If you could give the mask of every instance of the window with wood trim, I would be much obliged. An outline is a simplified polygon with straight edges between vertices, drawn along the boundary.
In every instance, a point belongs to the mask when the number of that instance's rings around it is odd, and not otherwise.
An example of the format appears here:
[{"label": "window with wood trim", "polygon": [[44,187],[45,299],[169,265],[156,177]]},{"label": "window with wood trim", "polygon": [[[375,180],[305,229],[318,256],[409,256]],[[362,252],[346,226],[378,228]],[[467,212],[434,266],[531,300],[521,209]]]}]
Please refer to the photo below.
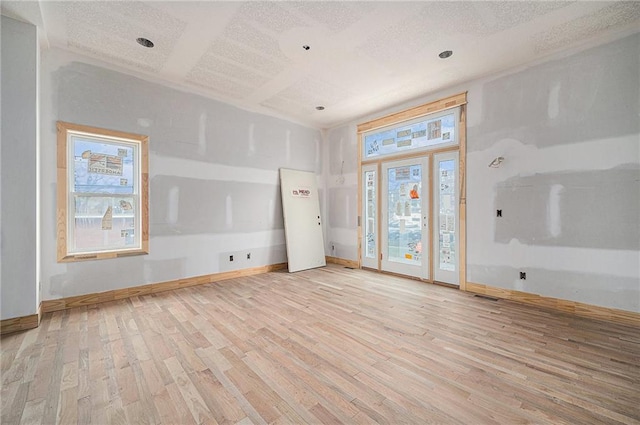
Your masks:
[{"label": "window with wood trim", "polygon": [[57,258],[61,262],[111,258],[148,253],[148,136],[140,135],[62,122],[58,122],[57,161]]}]

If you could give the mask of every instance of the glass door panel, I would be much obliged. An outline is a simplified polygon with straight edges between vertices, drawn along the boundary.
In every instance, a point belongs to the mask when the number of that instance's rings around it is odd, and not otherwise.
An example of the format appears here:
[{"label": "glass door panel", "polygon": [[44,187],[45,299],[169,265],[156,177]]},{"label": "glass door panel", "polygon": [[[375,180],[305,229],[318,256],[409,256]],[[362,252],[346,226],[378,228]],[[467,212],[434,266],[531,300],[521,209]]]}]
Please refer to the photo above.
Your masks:
[{"label": "glass door panel", "polygon": [[383,163],[382,170],[383,184],[381,220],[382,226],[382,269],[388,271],[424,278],[428,278],[428,239],[428,176],[426,159],[422,158]]},{"label": "glass door panel", "polygon": [[377,165],[369,165],[363,167],[363,211],[362,213],[364,220],[362,228],[362,266],[372,268],[378,269],[378,224],[377,220],[378,200],[378,174]]},{"label": "glass door panel", "polygon": [[441,282],[459,285],[459,268],[458,264],[459,248],[458,238],[459,232],[458,201],[458,152],[434,155],[434,192],[435,196],[434,203],[434,244],[433,251],[435,256],[434,261],[434,280]]}]

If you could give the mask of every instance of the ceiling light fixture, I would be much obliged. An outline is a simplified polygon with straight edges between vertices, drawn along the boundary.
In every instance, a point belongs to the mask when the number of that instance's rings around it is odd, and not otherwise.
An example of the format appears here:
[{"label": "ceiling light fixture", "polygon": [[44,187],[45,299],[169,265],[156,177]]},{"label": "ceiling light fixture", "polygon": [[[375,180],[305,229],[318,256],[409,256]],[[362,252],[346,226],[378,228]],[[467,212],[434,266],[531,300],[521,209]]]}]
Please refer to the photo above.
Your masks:
[{"label": "ceiling light fixture", "polygon": [[447,50],[440,53],[439,56],[441,59],[445,59],[451,57],[453,53],[451,50]]},{"label": "ceiling light fixture", "polygon": [[323,106],[316,106],[316,108],[315,109],[319,111],[321,111],[325,109],[325,107]]},{"label": "ceiling light fixture", "polygon": [[310,50],[310,46],[308,45],[303,45],[302,48],[307,51]]},{"label": "ceiling light fixture", "polygon": [[144,38],[141,37],[136,39],[137,43],[143,46],[148,48],[152,48],[154,47],[154,43],[151,40]]}]

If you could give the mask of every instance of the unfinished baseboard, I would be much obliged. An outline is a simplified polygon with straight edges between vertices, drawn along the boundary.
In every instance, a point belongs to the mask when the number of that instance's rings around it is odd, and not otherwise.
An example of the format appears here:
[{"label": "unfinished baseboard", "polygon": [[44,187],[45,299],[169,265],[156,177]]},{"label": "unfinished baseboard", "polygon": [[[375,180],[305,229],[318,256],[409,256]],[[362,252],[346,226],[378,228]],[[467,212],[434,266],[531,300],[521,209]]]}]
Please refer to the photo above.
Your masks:
[{"label": "unfinished baseboard", "polygon": [[157,283],[102,292],[76,296],[53,300],[47,300],[42,302],[42,312],[45,313],[77,307],[124,299],[135,296],[145,295],[220,281],[234,278],[250,276],[284,269],[288,268],[286,262],[277,264],[205,275]]},{"label": "unfinished baseboard", "polygon": [[326,262],[329,263],[341,265],[347,267],[355,268],[359,268],[359,266],[358,261],[354,260],[349,260],[336,257],[326,256]]},{"label": "unfinished baseboard", "polygon": [[494,287],[482,284],[466,282],[466,291],[498,298],[512,300],[521,303],[560,311],[583,317],[602,320],[640,327],[640,313],[633,312],[597,306],[584,303],[543,296],[524,292]]},{"label": "unfinished baseboard", "polygon": [[41,303],[38,310],[35,314],[14,318],[7,319],[0,321],[0,335],[3,335],[19,331],[22,331],[36,328],[39,326],[42,307]]}]

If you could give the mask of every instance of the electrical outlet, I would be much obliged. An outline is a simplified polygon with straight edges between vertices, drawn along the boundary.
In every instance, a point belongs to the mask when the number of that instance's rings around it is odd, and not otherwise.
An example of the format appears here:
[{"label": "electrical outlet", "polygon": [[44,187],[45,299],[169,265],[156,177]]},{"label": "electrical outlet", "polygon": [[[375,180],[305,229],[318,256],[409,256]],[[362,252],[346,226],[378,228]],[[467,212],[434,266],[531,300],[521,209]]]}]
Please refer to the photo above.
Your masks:
[{"label": "electrical outlet", "polygon": [[232,262],[234,261],[234,256],[232,255],[229,256],[229,261]]},{"label": "electrical outlet", "polygon": [[251,259],[251,253],[247,253],[246,257],[248,261],[249,260]]},{"label": "electrical outlet", "polygon": [[526,272],[519,272],[520,278],[522,280],[526,280]]},{"label": "electrical outlet", "polygon": [[496,211],[496,216],[498,217],[502,217],[502,211],[503,210],[499,209],[497,210]]}]

